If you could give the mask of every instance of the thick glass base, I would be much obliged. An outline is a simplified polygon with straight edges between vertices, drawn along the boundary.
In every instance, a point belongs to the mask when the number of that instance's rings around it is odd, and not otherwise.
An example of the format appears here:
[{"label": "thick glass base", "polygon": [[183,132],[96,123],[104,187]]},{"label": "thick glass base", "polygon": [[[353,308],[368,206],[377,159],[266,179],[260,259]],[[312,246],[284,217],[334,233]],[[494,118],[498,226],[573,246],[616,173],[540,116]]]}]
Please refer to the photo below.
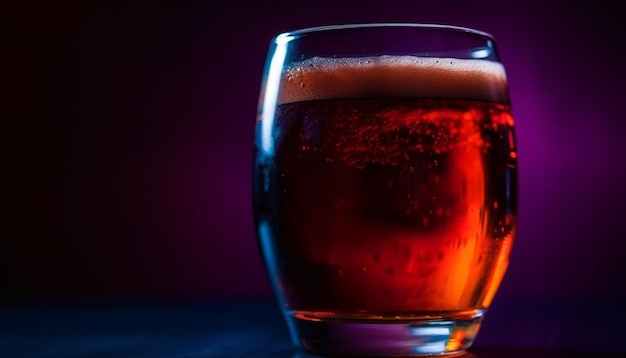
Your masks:
[{"label": "thick glass base", "polygon": [[473,342],[478,332],[484,311],[480,310],[458,312],[446,312],[437,314],[401,316],[353,315],[338,317],[332,314],[300,312],[287,313],[287,319],[294,341],[309,353],[319,355],[342,356],[421,356],[436,355],[453,356],[462,354]]}]

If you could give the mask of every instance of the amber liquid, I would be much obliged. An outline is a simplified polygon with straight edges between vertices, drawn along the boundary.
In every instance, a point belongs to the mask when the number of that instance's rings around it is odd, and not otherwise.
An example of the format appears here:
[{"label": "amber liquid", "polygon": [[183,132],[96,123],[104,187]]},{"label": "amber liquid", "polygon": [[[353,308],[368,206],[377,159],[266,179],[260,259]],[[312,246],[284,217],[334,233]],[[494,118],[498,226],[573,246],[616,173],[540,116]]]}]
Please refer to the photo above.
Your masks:
[{"label": "amber liquid", "polygon": [[507,105],[484,102],[405,98],[325,99],[278,106],[272,155],[256,149],[254,190],[255,217],[260,244],[273,285],[287,310],[312,317],[408,317],[486,309],[492,300],[506,269],[515,231],[517,190],[516,153],[511,112]]}]

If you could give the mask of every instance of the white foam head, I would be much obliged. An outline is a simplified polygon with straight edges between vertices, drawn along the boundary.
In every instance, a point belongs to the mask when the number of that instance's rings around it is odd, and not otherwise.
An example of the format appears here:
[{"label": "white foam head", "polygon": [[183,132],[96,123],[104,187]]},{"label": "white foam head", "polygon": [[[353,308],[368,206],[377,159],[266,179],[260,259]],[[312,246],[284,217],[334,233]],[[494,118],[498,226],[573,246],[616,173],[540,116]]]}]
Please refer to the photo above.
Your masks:
[{"label": "white foam head", "polygon": [[407,56],[381,56],[361,58],[313,58],[293,64],[285,71],[281,82],[278,104],[321,99],[371,97],[407,97],[440,98],[488,101],[508,103],[508,93],[505,72],[501,63],[477,59],[434,58]]}]

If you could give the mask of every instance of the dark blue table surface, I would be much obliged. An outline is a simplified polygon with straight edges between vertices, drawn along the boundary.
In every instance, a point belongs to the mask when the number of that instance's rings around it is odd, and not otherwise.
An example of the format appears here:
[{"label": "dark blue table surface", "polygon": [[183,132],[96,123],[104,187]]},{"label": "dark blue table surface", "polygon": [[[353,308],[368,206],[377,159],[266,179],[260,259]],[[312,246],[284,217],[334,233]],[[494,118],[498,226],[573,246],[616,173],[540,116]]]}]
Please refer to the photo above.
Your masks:
[{"label": "dark blue table surface", "polygon": [[[95,303],[36,303],[0,306],[0,357],[14,358],[29,357],[141,357],[170,358],[193,357],[282,357],[299,358],[310,357],[293,346],[277,306],[271,299],[227,302],[133,304]],[[577,357],[626,357],[626,312],[618,302],[605,303],[603,307],[590,313],[588,304],[572,302],[557,304],[557,302],[536,304],[519,302],[520,307],[494,305],[485,320],[479,336],[469,356],[479,358],[506,357],[520,358]]]}]

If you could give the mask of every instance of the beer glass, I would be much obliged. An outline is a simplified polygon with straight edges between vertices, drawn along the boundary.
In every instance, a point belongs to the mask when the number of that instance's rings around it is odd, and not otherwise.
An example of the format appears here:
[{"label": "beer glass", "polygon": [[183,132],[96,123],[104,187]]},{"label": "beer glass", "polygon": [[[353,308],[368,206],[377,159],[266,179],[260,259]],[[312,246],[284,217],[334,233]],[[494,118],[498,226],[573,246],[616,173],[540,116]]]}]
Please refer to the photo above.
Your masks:
[{"label": "beer glass", "polygon": [[491,35],[463,27],[425,24],[356,24],[311,28],[281,34],[272,39],[262,82],[256,127],[253,188],[256,233],[265,266],[295,344],[312,354],[375,356],[449,354],[464,352],[472,343],[507,268],[516,225],[517,171],[514,127],[505,72]]}]

